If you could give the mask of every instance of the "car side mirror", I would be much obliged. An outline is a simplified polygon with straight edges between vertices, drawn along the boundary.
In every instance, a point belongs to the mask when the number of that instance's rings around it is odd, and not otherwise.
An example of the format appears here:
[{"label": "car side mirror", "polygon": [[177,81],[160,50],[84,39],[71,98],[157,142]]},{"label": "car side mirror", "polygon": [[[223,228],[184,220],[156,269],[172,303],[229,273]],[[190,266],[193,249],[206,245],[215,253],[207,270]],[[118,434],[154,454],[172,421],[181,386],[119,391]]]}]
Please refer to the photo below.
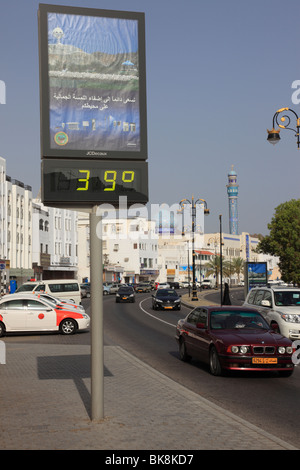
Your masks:
[{"label": "car side mirror", "polygon": [[271,307],[271,303],[270,300],[262,300],[261,302],[261,306],[267,307]]}]

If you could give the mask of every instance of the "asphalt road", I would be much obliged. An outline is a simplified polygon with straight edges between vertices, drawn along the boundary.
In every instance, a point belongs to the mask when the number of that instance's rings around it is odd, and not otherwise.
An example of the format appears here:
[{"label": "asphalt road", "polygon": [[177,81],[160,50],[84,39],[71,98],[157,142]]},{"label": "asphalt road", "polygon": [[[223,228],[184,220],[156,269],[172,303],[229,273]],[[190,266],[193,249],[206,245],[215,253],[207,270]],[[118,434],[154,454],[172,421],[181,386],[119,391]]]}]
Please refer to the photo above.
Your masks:
[{"label": "asphalt road", "polygon": [[[209,400],[288,442],[299,447],[300,437],[299,413],[300,397],[300,370],[298,366],[291,378],[279,378],[276,374],[254,373],[233,373],[226,377],[215,377],[210,374],[207,366],[195,361],[184,363],[179,360],[177,344],[174,338],[176,322],[191,310],[183,306],[181,312],[163,311],[153,311],[151,307],[151,294],[136,294],[136,304],[116,304],[114,298],[110,296],[104,300],[104,334],[105,344],[118,344],[137,357],[169,377]],[[239,304],[243,301],[242,289],[231,294],[232,303]],[[211,292],[210,296],[215,297],[219,298],[217,292]]]},{"label": "asphalt road", "polygon": [[[289,378],[280,378],[276,374],[254,373],[233,373],[225,377],[215,377],[210,374],[207,366],[193,360],[191,363],[184,363],[180,361],[175,337],[175,329],[178,319],[187,315],[191,308],[183,307],[180,312],[164,311],[153,311],[151,307],[151,294],[137,294],[135,303],[131,304],[115,303],[115,296],[104,297],[104,345],[118,345],[162,373],[196,393],[268,432],[299,448],[300,442],[299,408],[300,402],[300,366],[296,368],[294,374]],[[29,334],[10,336],[9,343],[17,342],[51,344],[90,344],[90,332],[84,332],[71,336],[63,336],[59,334]],[[232,292],[232,303],[242,303],[242,289]],[[207,294],[219,302],[219,294],[215,292]],[[90,300],[83,300],[87,312],[89,312]]]}]

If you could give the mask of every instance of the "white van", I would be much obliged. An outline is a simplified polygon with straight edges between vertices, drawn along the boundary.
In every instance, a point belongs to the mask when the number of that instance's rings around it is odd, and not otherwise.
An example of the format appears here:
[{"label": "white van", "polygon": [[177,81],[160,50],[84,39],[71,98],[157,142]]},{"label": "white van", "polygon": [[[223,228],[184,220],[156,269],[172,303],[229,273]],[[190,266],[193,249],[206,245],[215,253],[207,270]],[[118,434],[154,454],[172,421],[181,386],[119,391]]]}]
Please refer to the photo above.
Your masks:
[{"label": "white van", "polygon": [[67,299],[72,301],[77,304],[81,304],[81,292],[79,283],[75,280],[61,279],[59,280],[31,281],[25,283],[19,287],[16,291],[17,293],[32,292],[38,292],[42,291],[46,293],[51,295],[56,298]]}]

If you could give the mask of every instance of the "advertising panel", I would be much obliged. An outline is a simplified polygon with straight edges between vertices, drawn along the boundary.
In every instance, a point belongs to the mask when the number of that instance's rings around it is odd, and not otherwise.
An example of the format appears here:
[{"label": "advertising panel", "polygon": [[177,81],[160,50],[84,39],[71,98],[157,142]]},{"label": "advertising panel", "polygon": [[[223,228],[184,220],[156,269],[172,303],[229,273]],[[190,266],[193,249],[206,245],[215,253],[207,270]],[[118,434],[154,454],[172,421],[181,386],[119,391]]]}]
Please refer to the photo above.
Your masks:
[{"label": "advertising panel", "polygon": [[119,159],[147,159],[146,104],[145,61],[145,30],[143,13],[104,10],[48,5],[39,5],[39,25],[42,140],[42,158]]},{"label": "advertising panel", "polygon": [[245,295],[254,287],[260,287],[267,286],[268,279],[267,264],[266,262],[245,262],[245,289]]}]

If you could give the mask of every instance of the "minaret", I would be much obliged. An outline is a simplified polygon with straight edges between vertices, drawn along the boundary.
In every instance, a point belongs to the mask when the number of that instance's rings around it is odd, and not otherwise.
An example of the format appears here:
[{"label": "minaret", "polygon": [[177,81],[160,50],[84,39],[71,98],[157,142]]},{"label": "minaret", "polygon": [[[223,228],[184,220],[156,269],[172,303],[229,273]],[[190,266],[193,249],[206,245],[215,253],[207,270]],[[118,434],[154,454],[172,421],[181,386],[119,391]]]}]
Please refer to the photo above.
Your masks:
[{"label": "minaret", "polygon": [[238,194],[237,173],[233,169],[233,164],[231,170],[228,175],[228,180],[227,191],[229,202],[229,226],[230,234],[238,235]]}]

